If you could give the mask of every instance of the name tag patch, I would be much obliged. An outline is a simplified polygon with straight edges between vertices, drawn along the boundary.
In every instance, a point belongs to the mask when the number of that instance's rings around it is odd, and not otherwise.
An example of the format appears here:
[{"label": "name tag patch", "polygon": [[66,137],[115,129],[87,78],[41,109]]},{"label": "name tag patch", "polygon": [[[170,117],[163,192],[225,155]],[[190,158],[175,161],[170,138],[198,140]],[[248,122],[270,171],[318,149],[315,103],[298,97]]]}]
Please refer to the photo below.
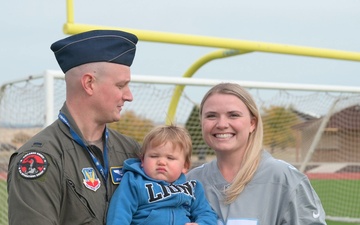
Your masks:
[{"label": "name tag patch", "polygon": [[121,180],[123,176],[122,167],[111,167],[110,170],[111,177],[113,184],[120,184]]}]

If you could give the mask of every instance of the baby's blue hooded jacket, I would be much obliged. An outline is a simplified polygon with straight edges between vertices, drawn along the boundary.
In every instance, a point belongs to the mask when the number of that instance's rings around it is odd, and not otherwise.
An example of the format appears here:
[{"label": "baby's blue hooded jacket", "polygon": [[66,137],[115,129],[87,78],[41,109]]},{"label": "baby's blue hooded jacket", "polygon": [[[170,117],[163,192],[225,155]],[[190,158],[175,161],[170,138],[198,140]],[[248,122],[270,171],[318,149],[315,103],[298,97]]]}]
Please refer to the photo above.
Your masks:
[{"label": "baby's blue hooded jacket", "polygon": [[195,222],[201,225],[217,225],[217,216],[207,201],[203,188],[200,182],[193,180],[186,181],[184,173],[175,182],[171,183],[153,179],[146,175],[143,170],[139,159],[129,159],[124,162],[123,171],[123,177],[119,186],[116,190],[111,199],[107,217],[107,225],[145,225],[150,224],[155,225],[183,225],[188,222]]}]

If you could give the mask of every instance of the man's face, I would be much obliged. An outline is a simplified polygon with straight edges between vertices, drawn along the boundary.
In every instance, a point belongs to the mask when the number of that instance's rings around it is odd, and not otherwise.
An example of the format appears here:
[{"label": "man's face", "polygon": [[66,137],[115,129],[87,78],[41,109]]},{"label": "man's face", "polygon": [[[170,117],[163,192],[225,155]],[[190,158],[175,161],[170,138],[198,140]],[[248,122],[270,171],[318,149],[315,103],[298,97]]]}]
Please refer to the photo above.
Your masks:
[{"label": "man's face", "polygon": [[98,109],[98,118],[99,122],[107,123],[112,122],[119,121],[120,117],[120,113],[126,101],[132,102],[133,97],[129,87],[130,77],[130,67],[118,64],[112,63],[104,63],[104,65],[96,76],[96,80],[97,79],[94,91],[95,104]]}]

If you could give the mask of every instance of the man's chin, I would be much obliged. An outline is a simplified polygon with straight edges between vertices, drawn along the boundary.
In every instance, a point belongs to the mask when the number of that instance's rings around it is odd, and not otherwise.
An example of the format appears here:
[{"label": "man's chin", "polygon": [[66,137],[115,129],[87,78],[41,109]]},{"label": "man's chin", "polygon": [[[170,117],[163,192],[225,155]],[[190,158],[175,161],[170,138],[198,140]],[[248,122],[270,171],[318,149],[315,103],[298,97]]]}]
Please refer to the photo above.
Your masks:
[{"label": "man's chin", "polygon": [[110,123],[119,122],[120,120],[120,116],[118,117],[116,117],[112,119],[113,120],[108,122]]}]

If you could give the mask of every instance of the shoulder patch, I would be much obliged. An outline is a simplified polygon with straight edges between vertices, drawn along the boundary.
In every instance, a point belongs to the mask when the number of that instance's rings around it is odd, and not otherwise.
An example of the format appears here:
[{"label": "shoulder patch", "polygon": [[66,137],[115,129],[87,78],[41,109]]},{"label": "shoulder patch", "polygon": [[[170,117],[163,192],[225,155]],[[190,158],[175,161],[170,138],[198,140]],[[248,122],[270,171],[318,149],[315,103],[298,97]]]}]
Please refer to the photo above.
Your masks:
[{"label": "shoulder patch", "polygon": [[48,166],[48,162],[45,156],[42,154],[38,152],[32,152],[25,154],[20,160],[18,164],[18,171],[19,173],[22,177],[30,179],[37,178],[43,175],[46,171]]}]

